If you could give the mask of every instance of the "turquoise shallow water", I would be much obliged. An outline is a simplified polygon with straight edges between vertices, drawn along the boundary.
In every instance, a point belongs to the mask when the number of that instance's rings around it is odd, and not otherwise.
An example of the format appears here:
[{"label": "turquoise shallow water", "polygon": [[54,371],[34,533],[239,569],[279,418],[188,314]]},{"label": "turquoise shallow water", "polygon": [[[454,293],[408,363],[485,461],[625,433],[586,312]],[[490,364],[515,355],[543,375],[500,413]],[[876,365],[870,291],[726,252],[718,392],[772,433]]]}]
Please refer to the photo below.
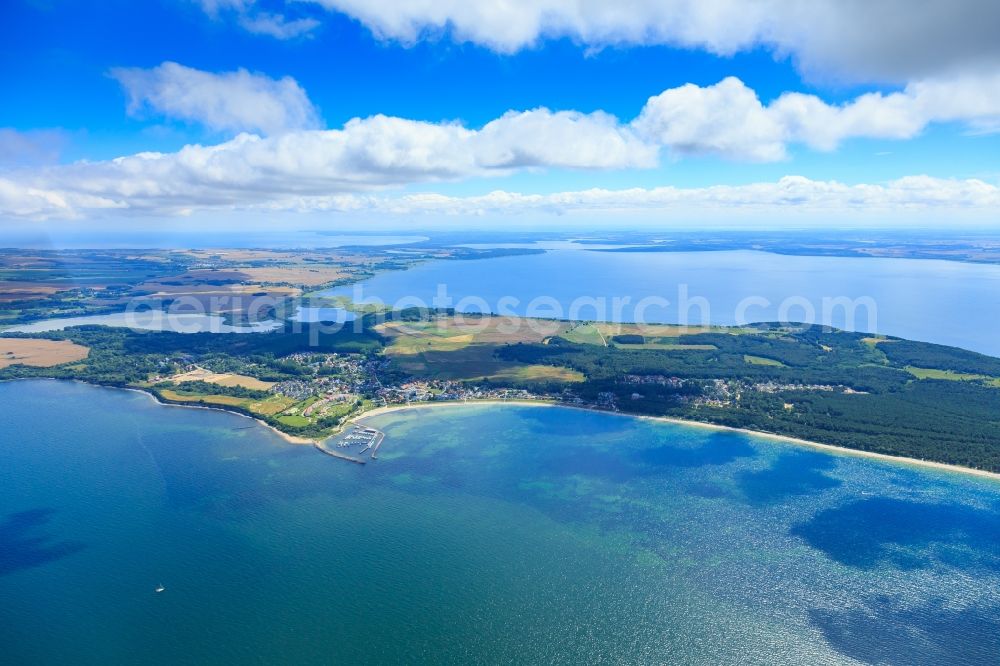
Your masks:
[{"label": "turquoise shallow water", "polygon": [[33,381],[0,384],[0,652],[5,663],[627,663],[994,664],[1000,661],[1000,484],[988,480],[818,452],[747,436],[560,408],[478,406],[413,410],[371,418],[388,433],[378,462],[364,466],[346,464],[284,441],[232,414],[158,406],[145,395],[70,383]]}]

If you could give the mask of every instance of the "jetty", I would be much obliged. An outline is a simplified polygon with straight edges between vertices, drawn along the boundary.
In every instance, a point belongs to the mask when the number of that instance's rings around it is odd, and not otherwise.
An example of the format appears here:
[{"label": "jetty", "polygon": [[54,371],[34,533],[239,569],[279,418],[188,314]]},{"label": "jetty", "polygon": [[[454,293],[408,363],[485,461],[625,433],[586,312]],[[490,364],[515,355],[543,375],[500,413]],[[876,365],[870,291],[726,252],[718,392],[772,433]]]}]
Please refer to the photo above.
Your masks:
[{"label": "jetty", "polygon": [[325,441],[314,441],[314,447],[321,452],[329,456],[359,464],[364,464],[367,462],[364,458],[360,458],[343,453],[327,447]]},{"label": "jetty", "polygon": [[[366,454],[370,453],[370,458],[374,460],[385,435],[382,431],[369,427],[356,425],[353,429],[342,433],[338,436],[321,441],[314,442],[315,448],[327,455],[359,464],[365,464],[367,460]],[[351,453],[351,447],[360,446],[356,453]]]},{"label": "jetty", "polygon": [[374,446],[372,450],[371,457],[374,461],[377,457],[378,450],[385,436],[383,432],[379,431],[374,442]]}]

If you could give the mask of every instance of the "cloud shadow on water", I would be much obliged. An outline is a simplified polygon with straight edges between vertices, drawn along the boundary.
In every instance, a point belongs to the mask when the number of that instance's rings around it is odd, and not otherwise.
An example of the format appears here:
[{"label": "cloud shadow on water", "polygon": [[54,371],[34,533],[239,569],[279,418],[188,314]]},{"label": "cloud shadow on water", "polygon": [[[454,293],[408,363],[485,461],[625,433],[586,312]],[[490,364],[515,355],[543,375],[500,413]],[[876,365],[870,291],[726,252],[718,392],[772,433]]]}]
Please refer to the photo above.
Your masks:
[{"label": "cloud shadow on water", "polygon": [[676,446],[667,444],[635,451],[619,453],[617,449],[608,451],[586,448],[570,450],[558,450],[541,459],[540,469],[550,474],[563,475],[582,475],[622,482],[646,476],[656,475],[671,469],[724,465],[740,459],[755,456],[756,452],[746,437],[738,433],[714,433],[698,446]]},{"label": "cloud shadow on water", "polygon": [[638,461],[654,467],[670,467],[689,468],[727,464],[742,458],[754,457],[757,453],[750,443],[748,437],[739,433],[718,432],[711,434],[701,446],[687,447],[664,445],[639,451],[636,455]]},{"label": "cloud shadow on water", "polygon": [[54,536],[40,531],[49,522],[54,511],[50,508],[38,508],[9,514],[0,527],[0,576],[5,575],[21,570],[41,566],[48,563],[78,553],[86,547],[84,543],[73,541],[57,541]]},{"label": "cloud shadow on water", "polygon": [[836,561],[849,566],[868,569],[885,563],[904,570],[928,567],[934,562],[964,568],[978,566],[1000,572],[1000,513],[967,505],[948,503],[932,503],[884,497],[875,497],[850,503],[820,512],[807,522],[794,526],[791,533]]},{"label": "cloud shadow on water", "polygon": [[834,488],[841,485],[842,481],[826,474],[836,468],[836,459],[832,456],[820,453],[803,451],[780,454],[771,466],[763,470],[742,472],[737,477],[737,482],[746,499],[754,504],[764,504],[777,502],[792,496],[800,496]]},{"label": "cloud shadow on water", "polygon": [[865,607],[833,610],[814,609],[809,612],[811,622],[820,630],[833,648],[843,655],[865,663],[901,666],[975,665],[1000,663],[1000,607],[974,606],[956,608],[942,602],[937,602],[911,607],[886,597],[879,597]]}]

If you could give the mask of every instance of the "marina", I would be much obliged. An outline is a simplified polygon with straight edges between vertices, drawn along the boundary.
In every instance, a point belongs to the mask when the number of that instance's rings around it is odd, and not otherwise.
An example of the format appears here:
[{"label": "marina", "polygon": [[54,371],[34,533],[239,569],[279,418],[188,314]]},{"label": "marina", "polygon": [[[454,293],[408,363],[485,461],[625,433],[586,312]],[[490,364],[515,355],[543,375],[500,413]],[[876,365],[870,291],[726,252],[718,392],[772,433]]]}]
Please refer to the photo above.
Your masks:
[{"label": "marina", "polygon": [[384,438],[384,433],[377,429],[366,426],[355,425],[340,434],[322,441],[315,443],[315,447],[323,453],[327,455],[363,465],[370,459],[374,460],[378,450]]}]

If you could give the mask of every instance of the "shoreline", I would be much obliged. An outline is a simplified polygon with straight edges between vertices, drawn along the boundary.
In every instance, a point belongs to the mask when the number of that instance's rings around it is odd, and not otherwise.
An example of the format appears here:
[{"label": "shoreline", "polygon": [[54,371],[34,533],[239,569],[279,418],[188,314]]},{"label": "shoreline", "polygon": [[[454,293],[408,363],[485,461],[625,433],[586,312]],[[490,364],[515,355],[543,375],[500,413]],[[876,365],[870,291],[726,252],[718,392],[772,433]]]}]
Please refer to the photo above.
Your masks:
[{"label": "shoreline", "polygon": [[115,387],[111,387],[143,394],[149,397],[158,404],[164,406],[206,410],[223,412],[246,418],[253,421],[276,434],[290,444],[299,445],[315,445],[319,441],[292,435],[284,432],[258,418],[222,407],[217,407],[193,404],[189,405],[163,401],[153,393],[140,388],[132,387]]},{"label": "shoreline", "polygon": [[77,379],[31,378],[32,379],[48,379],[52,381],[70,381],[92,386],[134,392],[147,396],[157,404],[163,406],[216,411],[231,414],[251,420],[276,434],[290,444],[299,445],[314,445],[319,441],[296,436],[283,432],[260,419],[243,413],[221,407],[193,404],[183,404],[172,402],[165,402],[153,393],[142,388],[95,384]]},{"label": "shoreline", "polygon": [[269,430],[288,443],[298,446],[307,445],[318,447],[326,440],[340,432],[350,423],[356,423],[372,417],[410,410],[470,406],[498,406],[509,405],[571,409],[683,426],[740,433],[793,445],[820,450],[831,454],[866,458],[890,463],[982,478],[1000,482],[1000,473],[952,464],[849,448],[778,434],[673,417],[632,414],[576,405],[568,405],[549,400],[499,400],[493,399],[462,401],[433,401],[377,407],[349,417],[331,434],[320,439],[311,439],[288,434],[258,418],[239,412],[216,406],[179,404],[160,400],[158,396],[142,388],[95,384],[78,379],[43,378],[8,379],[3,381],[43,380],[54,381],[70,381],[92,386],[137,392],[147,396],[158,405],[223,412],[249,419]]},{"label": "shoreline", "polygon": [[1000,482],[1000,473],[952,464],[855,449],[772,433],[673,417],[642,415],[617,412],[577,405],[565,405],[557,402],[538,400],[475,400],[471,401],[445,401],[377,407],[345,421],[354,422],[389,413],[424,408],[470,406],[511,405],[573,409],[610,415],[720,431],[735,432],[798,446],[802,446],[823,451],[835,455],[844,455],[871,459],[908,466],[974,476]]}]

